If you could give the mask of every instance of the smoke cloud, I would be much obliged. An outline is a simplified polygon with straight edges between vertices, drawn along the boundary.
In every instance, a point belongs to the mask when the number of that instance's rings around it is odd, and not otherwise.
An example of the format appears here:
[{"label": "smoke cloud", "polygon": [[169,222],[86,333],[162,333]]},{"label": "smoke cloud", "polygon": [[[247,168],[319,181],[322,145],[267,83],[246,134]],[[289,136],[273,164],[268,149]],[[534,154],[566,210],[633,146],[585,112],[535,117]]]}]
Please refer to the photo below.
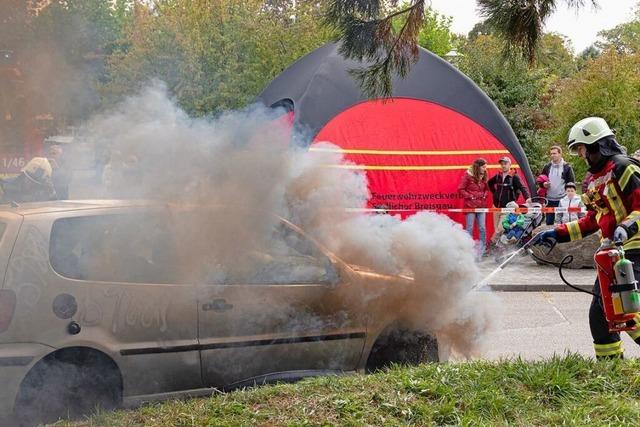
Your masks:
[{"label": "smoke cloud", "polygon": [[[478,355],[484,334],[494,325],[496,305],[490,294],[469,292],[480,279],[475,263],[473,241],[461,227],[446,217],[431,213],[420,213],[403,221],[393,216],[353,212],[352,208],[365,207],[368,195],[366,175],[361,172],[331,167],[345,161],[339,154],[328,152],[309,152],[304,148],[292,146],[289,126],[277,118],[283,113],[255,105],[244,110],[226,113],[214,118],[192,119],[173,103],[162,84],[155,83],[137,95],[133,96],[113,110],[94,118],[84,126],[85,138],[109,147],[111,158],[104,172],[106,184],[103,196],[116,198],[129,197],[155,199],[169,206],[180,259],[180,271],[174,272],[178,281],[209,280],[217,281],[242,280],[249,282],[254,274],[280,274],[265,268],[260,249],[278,250],[279,242],[273,240],[273,231],[282,216],[298,226],[347,263],[386,275],[413,276],[409,291],[359,285],[356,298],[366,302],[391,301],[388,308],[402,316],[413,328],[437,334],[441,345],[464,357]],[[293,262],[290,268],[310,268]]]}]

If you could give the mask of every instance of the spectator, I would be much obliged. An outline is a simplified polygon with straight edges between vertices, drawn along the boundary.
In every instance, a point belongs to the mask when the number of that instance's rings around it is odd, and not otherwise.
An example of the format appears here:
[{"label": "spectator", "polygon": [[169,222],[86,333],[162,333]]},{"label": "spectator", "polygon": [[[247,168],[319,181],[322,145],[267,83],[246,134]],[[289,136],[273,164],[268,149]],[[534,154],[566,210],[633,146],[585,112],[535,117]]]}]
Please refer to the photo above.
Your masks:
[{"label": "spectator", "polygon": [[[489,189],[493,195],[493,206],[497,208],[504,208],[510,202],[517,202],[521,193],[525,200],[529,199],[529,195],[528,191],[515,172],[511,168],[511,159],[508,157],[504,157],[499,160],[501,170],[488,181],[488,185]],[[494,213],[493,218],[495,234],[492,237],[492,241],[495,242],[501,232],[500,221],[501,213]]]},{"label": "spectator", "polygon": [[499,160],[501,170],[488,181],[488,186],[493,195],[493,206],[502,208],[506,207],[507,203],[518,200],[521,193],[525,200],[529,198],[529,193],[515,172],[511,170],[511,159],[508,157],[504,157]]},{"label": "spectator", "polygon": [[[505,217],[502,223],[502,226],[505,232],[501,237],[501,241],[504,243],[514,243],[518,241],[521,237],[524,231],[524,227],[525,215],[513,212],[515,213],[508,213]],[[514,209],[518,208],[518,204],[515,202],[509,202],[506,207]]]},{"label": "spectator", "polygon": [[52,169],[52,174],[51,178],[56,194],[58,200],[65,200],[69,198],[69,185],[72,177],[71,173],[67,167],[63,154],[63,148],[59,145],[51,145],[48,150],[48,159]]},{"label": "spectator", "polygon": [[[564,208],[584,208],[585,206],[580,197],[577,195],[575,183],[571,182],[565,184],[565,197],[560,200],[559,207]],[[558,212],[555,216],[555,224],[561,224],[573,221],[583,217],[586,214],[583,212]]]},{"label": "spectator", "polygon": [[633,153],[631,157],[639,161],[640,161],[640,149],[638,150],[637,150]]},{"label": "spectator", "polygon": [[[463,208],[487,208],[488,189],[487,178],[487,164],[486,160],[482,158],[477,158],[462,177],[458,190],[464,201]],[[479,235],[479,246],[477,258],[481,258],[485,253],[486,245],[486,213],[482,212],[465,213],[466,227],[467,232],[473,237],[474,226],[474,222],[477,222]]]},{"label": "spectator", "polygon": [[[574,172],[571,166],[563,160],[561,147],[553,145],[550,149],[550,154],[551,162],[545,165],[541,173],[548,176],[550,180],[544,185],[547,189],[547,207],[558,207],[560,201],[565,195],[565,184],[569,182],[575,182],[575,177]],[[555,213],[547,213],[546,218],[546,225],[554,225]]]},{"label": "spectator", "polygon": [[547,194],[547,188],[545,184],[549,181],[549,179],[547,175],[541,174],[536,178],[537,191],[536,193],[538,197],[547,199],[546,198]]}]

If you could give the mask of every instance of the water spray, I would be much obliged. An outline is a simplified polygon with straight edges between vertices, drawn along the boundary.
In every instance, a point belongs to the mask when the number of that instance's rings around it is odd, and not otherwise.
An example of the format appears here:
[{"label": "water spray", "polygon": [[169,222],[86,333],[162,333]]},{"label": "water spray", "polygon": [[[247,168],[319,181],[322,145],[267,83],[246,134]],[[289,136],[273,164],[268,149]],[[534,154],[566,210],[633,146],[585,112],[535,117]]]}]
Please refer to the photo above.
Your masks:
[{"label": "water spray", "polygon": [[495,269],[479,282],[471,288],[471,291],[480,290],[488,284],[489,280],[499,273],[518,256],[525,251],[538,240],[538,235],[537,235],[531,239],[527,242],[520,248],[507,256],[505,260]]}]

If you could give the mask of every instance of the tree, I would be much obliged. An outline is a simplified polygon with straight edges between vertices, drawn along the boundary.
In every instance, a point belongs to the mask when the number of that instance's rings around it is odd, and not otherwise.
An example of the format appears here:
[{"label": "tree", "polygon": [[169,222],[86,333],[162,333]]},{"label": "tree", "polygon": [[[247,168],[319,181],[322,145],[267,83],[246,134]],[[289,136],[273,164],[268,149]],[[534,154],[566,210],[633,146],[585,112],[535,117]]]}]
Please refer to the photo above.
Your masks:
[{"label": "tree", "polygon": [[[469,39],[458,47],[463,55],[459,63],[459,69],[474,81],[493,101],[509,122],[522,145],[529,159],[536,159],[541,157],[539,150],[539,131],[546,125],[547,117],[543,107],[541,99],[547,84],[546,80],[547,76],[544,70],[529,68],[528,63],[521,58],[514,58],[507,60],[501,60],[502,42],[499,38],[489,35],[479,35],[474,39]],[[530,165],[535,169],[537,164]]]},{"label": "tree", "polygon": [[573,53],[570,42],[567,37],[556,33],[545,33],[541,38],[537,50],[536,55],[538,59],[536,67],[545,69],[548,75],[562,78],[570,76],[577,71],[577,65]]},{"label": "tree", "polygon": [[626,53],[628,54],[640,52],[640,3],[636,8],[634,17],[631,21],[624,23],[618,25],[612,29],[599,32],[598,35],[604,40],[595,44],[601,50],[615,49],[618,53]]},{"label": "tree", "polygon": [[594,43],[583,50],[578,56],[577,60],[578,68],[581,69],[591,60],[598,58],[602,52]]},{"label": "tree", "polygon": [[[596,116],[605,118],[611,127],[616,128],[616,137],[631,153],[640,147],[640,95],[640,54],[622,55],[611,49],[598,57],[588,62],[582,70],[569,79],[563,81],[552,104],[551,113],[553,120],[550,136],[559,140],[566,140],[566,136],[571,126],[583,117]],[[583,162],[573,160],[578,171],[586,170]]]},{"label": "tree", "polygon": [[417,41],[418,45],[442,57],[452,49],[452,43],[453,35],[451,31],[451,25],[452,19],[442,15],[428,7],[425,11],[424,21],[418,35]]},{"label": "tree", "polygon": [[30,17],[30,24],[23,38],[20,55],[25,76],[26,85],[29,89],[32,97],[37,98],[41,112],[52,113],[56,120],[59,128],[85,118],[100,105],[95,83],[103,77],[104,58],[122,36],[124,27],[131,5],[130,1],[120,0],[109,2],[102,0],[53,0],[43,4],[34,15]]},{"label": "tree", "polygon": [[[499,35],[506,41],[505,53],[509,54],[519,49],[531,65],[535,62],[537,48],[543,33],[544,24],[556,9],[558,4],[558,0],[512,0],[508,1],[498,0],[478,0],[480,14],[486,19],[486,23]],[[578,8],[583,7],[586,3],[590,3],[596,8],[597,0],[563,0],[564,3],[570,7]]]},{"label": "tree", "polygon": [[495,33],[493,28],[485,19],[475,24],[471,31],[470,31],[467,36],[471,41],[475,40],[478,36],[483,35],[494,35]]},{"label": "tree", "polygon": [[[389,10],[384,5],[398,3],[379,0],[330,0],[325,21],[337,31],[336,39],[342,42],[341,52],[347,58],[370,63],[369,67],[352,70],[352,74],[356,77],[364,91],[370,97],[391,96],[391,80],[393,75],[405,77],[411,66],[417,59],[417,42],[419,30],[425,18],[425,0],[411,0],[399,8]],[[519,49],[531,65],[534,63],[539,42],[543,34],[544,23],[557,7],[558,0],[478,0],[481,13],[486,19],[484,24],[507,42],[503,53],[510,54]],[[562,0],[566,5],[576,8],[582,7],[587,3],[597,6],[597,0]],[[394,27],[393,20],[401,15],[405,24],[398,28]],[[477,32],[472,32],[472,37],[476,37]]]},{"label": "tree", "polygon": [[332,34],[321,26],[321,10],[314,1],[273,1],[268,4],[258,0],[158,0],[153,10],[141,5],[136,10],[134,21],[127,31],[125,49],[115,52],[109,60],[107,77],[100,89],[107,102],[116,101],[145,85],[152,77],[164,81],[179,103],[189,114],[199,116],[215,114],[225,110],[243,107],[257,96],[267,83],[298,58],[325,43]]}]

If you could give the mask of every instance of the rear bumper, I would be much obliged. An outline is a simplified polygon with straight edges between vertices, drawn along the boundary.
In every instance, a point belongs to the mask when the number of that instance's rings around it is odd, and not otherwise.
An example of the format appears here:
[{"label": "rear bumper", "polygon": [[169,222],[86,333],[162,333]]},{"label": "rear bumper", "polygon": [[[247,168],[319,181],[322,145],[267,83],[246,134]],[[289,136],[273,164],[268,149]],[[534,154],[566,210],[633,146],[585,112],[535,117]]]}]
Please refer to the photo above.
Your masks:
[{"label": "rear bumper", "polygon": [[0,344],[0,384],[3,384],[0,388],[0,420],[11,415],[16,397],[18,393],[21,382],[25,376],[37,361],[53,350],[53,348],[45,345],[32,343],[17,343],[13,344]]}]

